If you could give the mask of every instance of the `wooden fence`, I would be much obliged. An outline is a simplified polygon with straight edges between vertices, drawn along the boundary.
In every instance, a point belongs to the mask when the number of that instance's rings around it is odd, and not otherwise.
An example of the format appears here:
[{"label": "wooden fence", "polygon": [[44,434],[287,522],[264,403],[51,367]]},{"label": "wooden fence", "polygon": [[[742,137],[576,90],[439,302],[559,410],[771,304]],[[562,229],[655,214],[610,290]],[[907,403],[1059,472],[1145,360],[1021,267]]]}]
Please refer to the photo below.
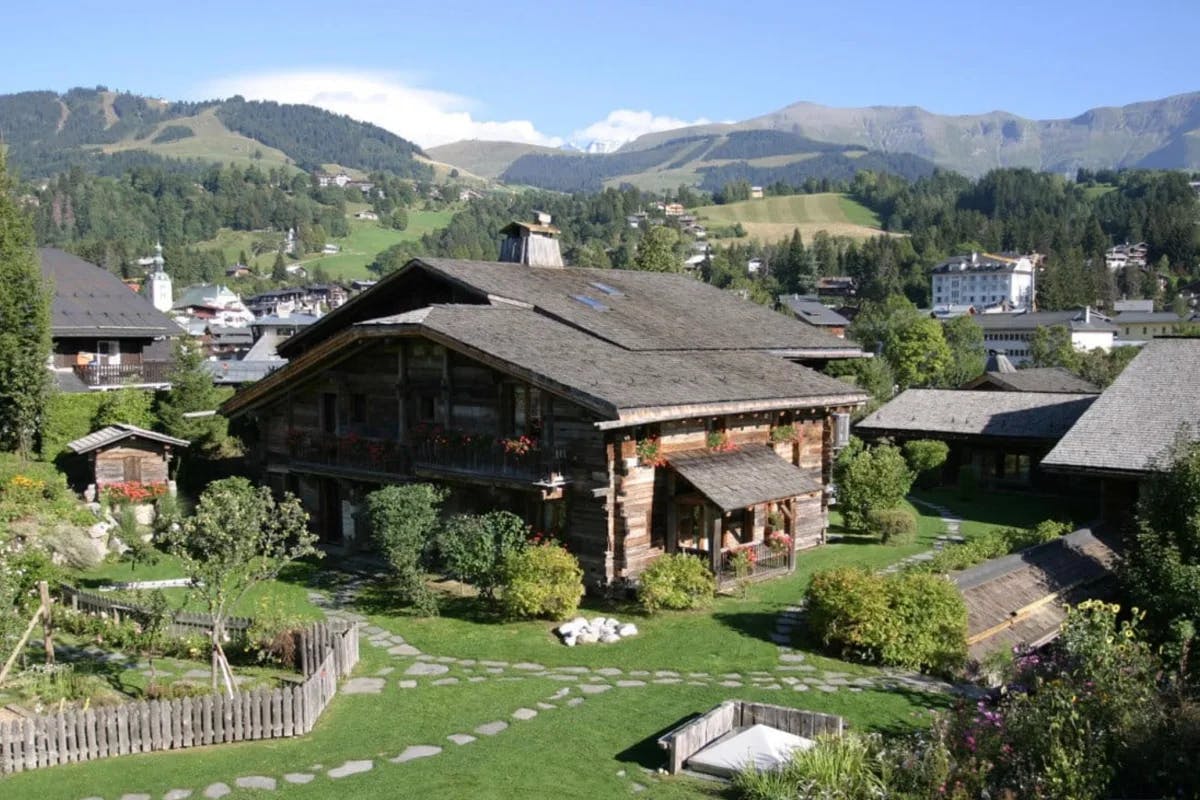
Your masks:
[{"label": "wooden fence", "polygon": [[279,688],[236,692],[232,697],[221,693],[163,701],[145,701],[84,710],[73,710],[0,724],[0,774],[129,754],[234,742],[289,737],[308,733],[335,694],[338,679],[350,673],[359,660],[359,643],[356,625],[317,623],[299,632],[297,644],[302,673],[295,683]]},{"label": "wooden fence", "polygon": [[683,770],[687,759],[717,739],[736,729],[762,724],[805,738],[814,738],[821,735],[841,735],[847,725],[842,717],[775,705],[729,700],[675,728],[658,739],[659,746],[668,752],[668,772],[674,774]]},{"label": "wooden fence", "polygon": [[[139,606],[131,602],[113,599],[96,593],[87,592],[66,584],[60,584],[59,589],[62,605],[90,614],[102,614],[119,619],[126,618],[139,619],[145,617],[145,611]],[[167,631],[169,636],[184,637],[197,635],[208,636],[212,626],[212,616],[202,613],[180,611],[175,613],[173,620]],[[235,637],[240,636],[252,626],[253,620],[247,617],[227,617],[225,624],[226,634]]]}]

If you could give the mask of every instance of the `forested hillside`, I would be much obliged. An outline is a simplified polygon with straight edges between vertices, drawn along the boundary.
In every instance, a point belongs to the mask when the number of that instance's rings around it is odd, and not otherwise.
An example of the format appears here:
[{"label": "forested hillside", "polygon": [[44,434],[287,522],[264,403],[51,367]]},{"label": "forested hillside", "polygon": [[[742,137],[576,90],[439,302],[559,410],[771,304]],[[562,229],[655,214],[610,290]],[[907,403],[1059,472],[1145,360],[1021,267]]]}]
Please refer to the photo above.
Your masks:
[{"label": "forested hillside", "polygon": [[25,177],[50,177],[75,165],[97,174],[120,176],[132,167],[153,166],[169,172],[201,172],[209,163],[246,163],[262,159],[267,166],[286,165],[307,171],[328,163],[365,171],[385,171],[401,177],[424,179],[432,175],[430,167],[413,157],[422,154],[417,146],[379,127],[312,107],[247,101],[242,98],[194,103],[167,102],[100,88],[75,88],[61,95],[46,90],[0,96],[0,136],[8,148],[9,165]]}]

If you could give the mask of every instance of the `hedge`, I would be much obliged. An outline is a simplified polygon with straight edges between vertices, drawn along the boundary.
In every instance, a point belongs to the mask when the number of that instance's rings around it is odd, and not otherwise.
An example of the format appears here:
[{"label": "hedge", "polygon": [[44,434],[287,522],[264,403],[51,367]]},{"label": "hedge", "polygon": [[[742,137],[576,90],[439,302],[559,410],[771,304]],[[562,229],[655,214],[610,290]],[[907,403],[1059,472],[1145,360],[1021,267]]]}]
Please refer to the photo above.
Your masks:
[{"label": "hedge", "polygon": [[651,564],[639,577],[638,600],[648,613],[654,613],[662,609],[684,610],[706,606],[712,602],[716,588],[714,575],[701,559],[686,553],[665,554]]},{"label": "hedge", "polygon": [[1017,552],[1036,545],[1052,541],[1070,532],[1071,525],[1047,519],[1031,529],[1009,528],[989,531],[966,542],[948,546],[936,553],[932,559],[922,562],[915,562],[907,569],[911,572],[926,572],[943,573],[962,570],[991,559]]},{"label": "hedge", "polygon": [[94,421],[104,399],[104,392],[74,393],[64,393],[58,392],[52,394],[46,405],[42,423],[41,457],[50,462],[65,451],[67,444],[92,432]]},{"label": "hedge", "polygon": [[881,576],[858,567],[843,567],[816,573],[806,594],[809,626],[819,641],[840,656],[857,660],[946,673],[959,668],[966,658],[967,614],[965,604],[954,585],[940,576],[913,572]]}]

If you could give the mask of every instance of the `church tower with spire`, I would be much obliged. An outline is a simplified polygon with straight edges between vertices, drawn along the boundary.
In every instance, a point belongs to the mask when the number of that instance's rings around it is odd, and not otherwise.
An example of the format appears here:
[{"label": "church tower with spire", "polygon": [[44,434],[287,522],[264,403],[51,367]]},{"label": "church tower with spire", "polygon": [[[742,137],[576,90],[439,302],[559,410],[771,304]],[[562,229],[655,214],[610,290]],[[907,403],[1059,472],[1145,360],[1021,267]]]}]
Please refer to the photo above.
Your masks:
[{"label": "church tower with spire", "polygon": [[155,247],[155,256],[153,260],[153,267],[144,285],[143,292],[154,306],[158,310],[165,313],[170,311],[173,305],[173,293],[171,277],[165,272],[162,246],[160,241]]}]

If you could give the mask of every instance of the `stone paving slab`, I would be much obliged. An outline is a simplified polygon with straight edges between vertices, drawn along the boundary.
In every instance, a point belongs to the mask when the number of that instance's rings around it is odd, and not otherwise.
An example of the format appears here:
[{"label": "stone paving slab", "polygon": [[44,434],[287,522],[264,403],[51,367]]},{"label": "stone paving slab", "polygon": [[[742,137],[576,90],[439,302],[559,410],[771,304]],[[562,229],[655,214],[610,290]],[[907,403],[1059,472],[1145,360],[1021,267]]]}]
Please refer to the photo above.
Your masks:
[{"label": "stone paving slab", "polygon": [[623,688],[638,687],[646,685],[645,681],[634,679],[618,680],[616,685]]},{"label": "stone paving slab", "polygon": [[232,789],[226,784],[222,782],[218,782],[210,785],[203,792],[204,797],[210,800],[218,800],[232,793]]},{"label": "stone paving slab", "polygon": [[288,773],[283,776],[284,780],[288,783],[302,785],[311,782],[315,777],[313,773],[296,772],[294,773]]},{"label": "stone paving slab", "polygon": [[405,671],[405,675],[422,676],[442,675],[449,672],[449,667],[443,664],[424,662],[419,662],[411,665]]},{"label": "stone paving slab", "polygon": [[451,734],[446,738],[450,741],[458,745],[465,745],[475,741],[475,737],[468,734]]},{"label": "stone paving slab", "polygon": [[340,766],[329,770],[327,774],[331,779],[338,779],[352,775],[370,771],[374,765],[372,760],[351,760],[345,762]]},{"label": "stone paving slab", "polygon": [[533,719],[538,713],[535,709],[521,707],[512,712],[511,716],[515,719],[523,721]]},{"label": "stone paving slab", "polygon": [[165,793],[162,800],[186,800],[192,796],[194,790],[188,789],[172,789]]},{"label": "stone paving slab", "polygon": [[442,752],[442,748],[438,746],[428,745],[414,745],[406,748],[404,751],[394,758],[389,760],[393,763],[402,763],[421,758],[436,756]]},{"label": "stone paving slab", "polygon": [[608,684],[582,684],[579,688],[584,694],[599,694],[610,690],[612,686]]},{"label": "stone paving slab", "polygon": [[487,736],[494,736],[505,730],[509,727],[507,722],[501,721],[494,721],[477,726],[473,731],[477,734]]},{"label": "stone paving slab", "polygon": [[264,776],[245,776],[237,778],[235,782],[236,786],[240,788],[255,789],[267,791],[275,791],[277,784],[275,778]]},{"label": "stone paving slab", "polygon": [[340,691],[348,695],[361,694],[381,694],[386,682],[384,678],[380,677],[356,677],[345,682]]}]

